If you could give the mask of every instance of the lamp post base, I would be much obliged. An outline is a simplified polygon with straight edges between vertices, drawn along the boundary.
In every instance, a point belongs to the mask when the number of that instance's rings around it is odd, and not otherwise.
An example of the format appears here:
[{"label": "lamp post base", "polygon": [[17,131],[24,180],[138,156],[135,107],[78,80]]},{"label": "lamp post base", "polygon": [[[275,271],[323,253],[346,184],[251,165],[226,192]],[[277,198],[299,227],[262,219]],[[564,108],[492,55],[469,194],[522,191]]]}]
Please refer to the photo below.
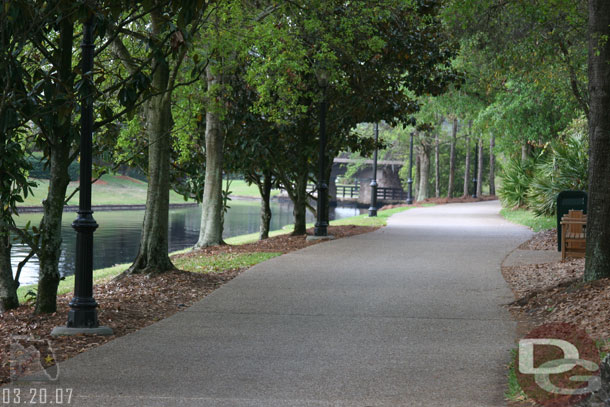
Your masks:
[{"label": "lamp post base", "polygon": [[71,336],[83,334],[100,335],[104,336],[113,335],[113,330],[109,327],[104,326],[100,326],[95,328],[72,328],[63,326],[59,326],[54,328],[51,333],[52,336]]},{"label": "lamp post base", "polygon": [[327,240],[333,240],[335,236],[331,235],[320,236],[312,235],[307,235],[306,240],[307,241]]}]

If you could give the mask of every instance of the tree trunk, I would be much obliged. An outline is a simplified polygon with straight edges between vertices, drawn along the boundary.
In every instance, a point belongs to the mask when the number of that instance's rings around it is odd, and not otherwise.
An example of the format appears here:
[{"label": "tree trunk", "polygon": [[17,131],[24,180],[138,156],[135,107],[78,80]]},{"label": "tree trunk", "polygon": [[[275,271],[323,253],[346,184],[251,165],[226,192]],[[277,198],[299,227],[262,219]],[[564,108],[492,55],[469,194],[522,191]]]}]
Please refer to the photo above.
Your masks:
[{"label": "tree trunk", "polygon": [[[204,191],[203,195],[200,234],[196,247],[204,247],[223,244],[222,235],[223,228],[222,221],[223,202],[222,201],[222,168],[224,136],[219,115],[213,108],[208,108],[206,115],[206,132],[205,136],[206,144],[206,167]],[[220,75],[213,72],[209,65],[206,71],[208,86],[208,92],[213,92],[222,82]]]},{"label": "tree trunk", "polygon": [[11,261],[11,253],[10,234],[8,229],[2,220],[0,220],[0,313],[12,309],[17,308],[19,305],[17,293],[17,285],[13,278],[13,275]]},{"label": "tree trunk", "polygon": [[430,145],[424,140],[419,147],[419,159],[420,165],[419,184],[417,197],[416,201],[422,201],[429,198],[428,183],[430,168],[430,151],[431,153]]},{"label": "tree trunk", "polygon": [[447,194],[448,198],[452,198],[454,190],[455,167],[456,153],[455,154],[456,145],[457,131],[458,123],[457,118],[453,119],[452,137],[450,147],[450,163],[448,185],[448,192]]},{"label": "tree trunk", "polygon": [[471,158],[470,147],[470,139],[469,134],[465,140],[466,149],[465,162],[464,180],[463,191],[463,197],[469,196],[470,174],[470,162]]},{"label": "tree trunk", "polygon": [[477,190],[476,192],[478,197],[482,196],[483,173],[484,156],[483,155],[483,143],[481,138],[479,138],[477,147],[478,149],[478,160],[477,183]]},{"label": "tree trunk", "polygon": [[[43,216],[40,229],[39,275],[35,314],[54,313],[56,309],[57,290],[60,279],[60,275],[58,267],[61,250],[61,226],[63,214],[64,201],[69,180],[68,168],[70,163],[70,153],[72,142],[71,132],[72,122],[71,117],[67,117],[61,124],[57,118],[51,128],[49,148],[49,165],[50,173],[49,186],[47,198],[43,202]],[[74,81],[72,67],[72,50],[74,39],[74,24],[67,19],[63,19],[60,23],[58,74],[63,89],[73,89]]]},{"label": "tree trunk", "polygon": [[435,197],[438,198],[440,197],[440,148],[439,135],[438,130],[435,134]]},{"label": "tree trunk", "polygon": [[493,196],[496,194],[495,187],[495,155],[494,151],[495,145],[495,137],[492,132],[490,139],[489,160],[489,185],[490,189],[489,194]]},{"label": "tree trunk", "polygon": [[416,202],[419,195],[420,182],[421,172],[421,159],[418,147],[416,152],[415,167],[415,173],[414,194],[414,198]]},{"label": "tree trunk", "polygon": [[307,192],[307,185],[308,177],[307,172],[299,175],[295,181],[295,195],[293,199],[294,230],[292,233],[293,236],[302,235],[306,234],[306,221],[307,201],[308,197]]},{"label": "tree trunk", "polygon": [[69,179],[68,169],[69,165],[70,141],[65,139],[60,141],[51,148],[50,157],[50,173],[49,188],[47,197],[43,202],[43,217],[41,223],[40,234],[39,276],[35,314],[56,312],[56,303],[57,289],[60,279],[60,275],[58,267],[61,251],[61,230],[64,202]]},{"label": "tree trunk", "polygon": [[159,273],[175,269],[169,258],[168,247],[168,231],[169,211],[170,167],[171,140],[170,135],[173,124],[171,110],[171,93],[168,89],[169,77],[169,66],[165,63],[157,63],[154,72],[152,86],[159,92],[165,92],[152,97],[145,105],[145,114],[149,144],[148,149],[148,184],[146,205],[139,250],[135,260],[126,273]]},{"label": "tree trunk", "polygon": [[610,3],[606,0],[589,0],[589,46],[588,50],[589,64],[588,68],[590,101],[589,130],[590,149],[589,155],[588,218],[586,232],[586,259],[584,279],[590,281],[602,278],[610,277],[610,190],[608,182],[610,178],[610,117],[610,64],[610,42],[608,38],[610,34]]},{"label": "tree trunk", "polygon": [[521,150],[521,159],[522,163],[524,163],[526,162],[529,156],[529,144],[526,142],[522,145]]},{"label": "tree trunk", "polygon": [[263,175],[263,179],[262,184],[259,184],[259,191],[261,195],[261,218],[260,235],[259,239],[262,240],[269,238],[270,224],[272,216],[270,205],[270,197],[272,186],[272,176],[270,172],[266,171]]}]

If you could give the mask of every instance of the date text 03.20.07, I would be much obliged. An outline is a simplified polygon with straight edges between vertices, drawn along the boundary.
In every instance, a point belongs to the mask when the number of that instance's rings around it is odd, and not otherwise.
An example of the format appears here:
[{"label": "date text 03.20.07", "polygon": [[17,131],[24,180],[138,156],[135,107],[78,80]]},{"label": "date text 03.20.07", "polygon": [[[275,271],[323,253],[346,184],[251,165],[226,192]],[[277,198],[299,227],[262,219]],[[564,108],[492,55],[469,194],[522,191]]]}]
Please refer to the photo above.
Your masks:
[{"label": "date text 03.20.07", "polygon": [[43,387],[39,388],[34,387],[28,388],[8,388],[3,388],[0,400],[0,405],[70,405],[72,400],[73,390],[72,388],[58,388],[48,389]]}]

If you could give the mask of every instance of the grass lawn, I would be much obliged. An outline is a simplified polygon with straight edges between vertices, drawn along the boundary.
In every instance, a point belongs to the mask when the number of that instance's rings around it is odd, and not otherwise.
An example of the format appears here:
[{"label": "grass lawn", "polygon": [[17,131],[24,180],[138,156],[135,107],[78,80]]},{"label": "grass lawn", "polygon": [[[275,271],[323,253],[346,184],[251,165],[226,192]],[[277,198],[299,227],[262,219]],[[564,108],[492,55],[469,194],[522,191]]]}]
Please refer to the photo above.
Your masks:
[{"label": "grass lawn", "polygon": [[[255,184],[249,185],[243,180],[232,180],[229,189],[231,191],[231,195],[238,196],[260,198],[260,194],[258,188]],[[279,195],[280,191],[274,188],[271,192],[271,197]],[[225,183],[226,186],[226,180]]]},{"label": "grass lawn", "polygon": [[[279,255],[282,253],[258,253],[228,253],[211,256],[203,256],[181,257],[174,260],[176,267],[187,271],[208,273],[221,271],[236,268],[249,267]],[[360,215],[335,221],[331,221],[331,225],[339,226],[344,225],[369,226],[385,226],[390,216],[408,209],[406,206],[378,212],[377,218],[369,218],[367,214]],[[126,263],[103,269],[95,270],[93,274],[94,283],[103,283],[115,277],[127,269],[130,264]],[[250,243],[258,240],[258,233],[254,233],[225,239],[228,244],[234,245]],[[58,295],[72,292],[74,285],[74,276],[69,276],[59,282]],[[20,303],[25,302],[27,292],[37,289],[35,285],[19,286],[18,293]],[[286,234],[292,232],[292,224],[280,230],[270,232],[270,237]],[[188,252],[189,248],[172,253],[171,255]],[[313,223],[307,226],[312,227]]]},{"label": "grass lawn", "polygon": [[[147,183],[132,178],[115,175],[106,174],[101,177],[99,181],[92,185],[92,200],[93,205],[142,205],[146,203]],[[28,196],[20,206],[41,206],[41,202],[47,195],[49,184],[48,180],[40,179],[35,180],[38,185],[33,190],[33,194]],[[248,185],[244,180],[235,180],[231,181],[230,190],[233,196],[239,196],[259,198],[260,194],[256,185]],[[170,203],[175,204],[187,202],[182,196],[173,191],[170,191]],[[79,186],[78,182],[71,182],[68,187],[67,195],[69,195]],[[68,203],[70,205],[78,205],[79,197],[77,192]],[[272,190],[271,195],[273,197],[279,194],[280,190]]]},{"label": "grass lawn", "polygon": [[552,229],[552,228],[556,227],[557,222],[555,217],[551,216],[537,216],[532,212],[528,210],[522,209],[510,210],[512,209],[503,209],[499,212],[503,217],[512,222],[530,227],[534,232],[538,232],[542,230]]},{"label": "grass lawn", "polygon": [[[127,177],[106,174],[101,177],[99,181],[92,185],[92,205],[142,205],[146,203],[147,183]],[[48,191],[49,184],[49,180],[33,180],[39,185],[33,191],[33,195],[29,195],[21,205],[24,206],[41,206],[42,199],[45,199]],[[170,190],[170,203],[185,203],[184,197]],[[71,182],[68,187],[67,197],[79,186],[78,182]],[[77,192],[68,203],[70,205],[78,205],[79,201],[79,195]]]}]

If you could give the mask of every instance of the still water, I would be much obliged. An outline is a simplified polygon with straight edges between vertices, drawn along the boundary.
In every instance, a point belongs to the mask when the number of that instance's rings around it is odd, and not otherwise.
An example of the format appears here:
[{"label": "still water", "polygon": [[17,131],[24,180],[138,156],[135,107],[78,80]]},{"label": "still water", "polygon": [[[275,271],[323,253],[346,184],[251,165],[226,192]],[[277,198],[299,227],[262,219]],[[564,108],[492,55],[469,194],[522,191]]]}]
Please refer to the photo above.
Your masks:
[{"label": "still water", "polygon": [[[109,267],[118,264],[131,262],[137,254],[144,211],[112,211],[96,212],[94,216],[99,226],[94,235],[94,269]],[[169,221],[169,252],[193,246],[198,241],[200,222],[201,208],[193,206],[170,210]],[[231,207],[225,215],[223,238],[258,232],[260,224],[260,201],[242,201],[234,200],[230,202]],[[76,217],[75,213],[65,212],[63,216],[62,229],[62,250],[59,267],[61,275],[69,275],[74,273],[76,234],[70,225]],[[276,230],[293,223],[292,204],[288,202],[271,202],[272,213],[271,230]],[[38,261],[34,256],[23,269],[20,279],[22,285],[37,283]],[[354,207],[331,208],[330,219],[338,219],[357,215],[365,211]],[[17,264],[30,252],[26,246],[15,243],[12,250],[13,273],[17,268]],[[20,215],[16,220],[18,226],[24,226],[28,221],[37,226],[42,216],[39,212]],[[309,212],[307,222],[315,221]]]}]

